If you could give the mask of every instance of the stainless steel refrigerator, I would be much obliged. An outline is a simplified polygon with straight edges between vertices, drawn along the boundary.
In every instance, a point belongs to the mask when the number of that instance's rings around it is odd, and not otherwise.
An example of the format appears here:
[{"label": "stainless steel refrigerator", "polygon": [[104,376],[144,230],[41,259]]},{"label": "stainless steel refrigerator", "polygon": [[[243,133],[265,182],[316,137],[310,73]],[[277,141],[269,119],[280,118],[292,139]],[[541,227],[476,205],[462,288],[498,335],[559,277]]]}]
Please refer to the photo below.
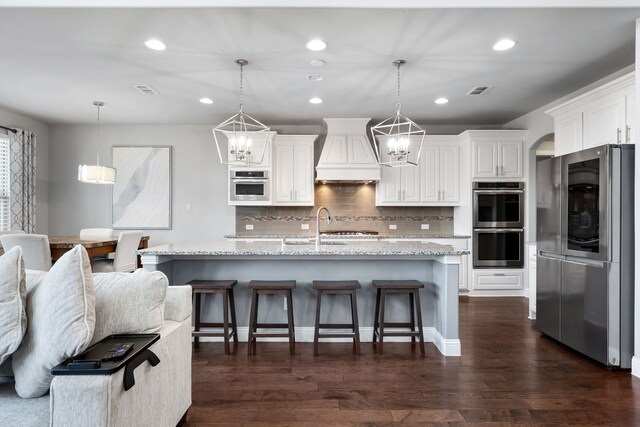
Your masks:
[{"label": "stainless steel refrigerator", "polygon": [[606,365],[630,368],[633,351],[633,310],[634,250],[633,246],[634,198],[634,145],[605,145],[537,162],[537,296],[536,327],[543,333],[580,352]]}]

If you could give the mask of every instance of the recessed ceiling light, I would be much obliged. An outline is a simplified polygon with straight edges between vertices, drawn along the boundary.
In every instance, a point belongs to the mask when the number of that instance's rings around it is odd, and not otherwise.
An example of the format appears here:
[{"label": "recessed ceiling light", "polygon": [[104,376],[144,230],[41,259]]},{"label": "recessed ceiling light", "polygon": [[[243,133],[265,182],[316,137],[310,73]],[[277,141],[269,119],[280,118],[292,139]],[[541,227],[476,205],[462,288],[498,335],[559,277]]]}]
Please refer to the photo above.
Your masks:
[{"label": "recessed ceiling light", "polygon": [[199,101],[204,104],[212,104],[213,102],[214,101],[209,98],[205,97],[206,98],[201,98]]},{"label": "recessed ceiling light", "polygon": [[324,77],[322,75],[318,74],[308,74],[307,77],[308,80],[313,81],[319,81],[323,80]]},{"label": "recessed ceiling light", "polygon": [[310,62],[311,65],[316,67],[320,67],[325,65],[326,63],[324,60],[320,59],[312,59]]},{"label": "recessed ceiling light", "polygon": [[502,39],[497,42],[493,45],[493,49],[497,51],[502,51],[510,49],[515,46],[516,42],[510,39]]},{"label": "recessed ceiling light", "polygon": [[324,50],[327,46],[325,42],[319,39],[313,39],[306,44],[307,49],[314,51],[320,51]]},{"label": "recessed ceiling light", "polygon": [[309,103],[315,104],[319,104],[323,102],[322,98],[314,97],[310,99],[309,98]]},{"label": "recessed ceiling light", "polygon": [[145,45],[150,49],[160,51],[162,51],[166,49],[166,45],[161,41],[156,39],[150,39],[146,41],[145,40]]},{"label": "recessed ceiling light", "polygon": [[437,104],[445,104],[449,102],[450,101],[446,98],[442,97],[438,98],[434,101]]}]

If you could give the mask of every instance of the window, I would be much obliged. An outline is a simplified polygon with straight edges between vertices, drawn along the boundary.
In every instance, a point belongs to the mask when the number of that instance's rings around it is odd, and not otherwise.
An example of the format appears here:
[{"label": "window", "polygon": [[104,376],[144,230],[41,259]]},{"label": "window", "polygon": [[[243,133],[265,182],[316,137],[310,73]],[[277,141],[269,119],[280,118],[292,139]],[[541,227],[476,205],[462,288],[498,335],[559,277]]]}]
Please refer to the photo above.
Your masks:
[{"label": "window", "polygon": [[9,180],[10,176],[10,172],[9,139],[1,134],[0,137],[0,230],[9,230],[11,226],[10,211],[10,184]]}]

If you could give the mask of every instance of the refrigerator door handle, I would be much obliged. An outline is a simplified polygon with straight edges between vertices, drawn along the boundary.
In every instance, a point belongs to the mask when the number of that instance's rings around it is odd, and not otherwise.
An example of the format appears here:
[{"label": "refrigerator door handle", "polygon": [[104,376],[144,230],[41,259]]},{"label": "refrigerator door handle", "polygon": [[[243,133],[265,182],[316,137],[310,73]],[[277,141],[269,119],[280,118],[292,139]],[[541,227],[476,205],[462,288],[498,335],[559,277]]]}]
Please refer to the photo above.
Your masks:
[{"label": "refrigerator door handle", "polygon": [[604,262],[602,261],[585,258],[581,258],[570,256],[566,256],[564,260],[566,262],[579,265],[588,266],[599,268],[604,268]]},{"label": "refrigerator door handle", "polygon": [[539,252],[538,250],[538,256],[545,258],[561,260],[564,260],[566,257],[563,255],[557,253],[544,251],[540,250]]}]

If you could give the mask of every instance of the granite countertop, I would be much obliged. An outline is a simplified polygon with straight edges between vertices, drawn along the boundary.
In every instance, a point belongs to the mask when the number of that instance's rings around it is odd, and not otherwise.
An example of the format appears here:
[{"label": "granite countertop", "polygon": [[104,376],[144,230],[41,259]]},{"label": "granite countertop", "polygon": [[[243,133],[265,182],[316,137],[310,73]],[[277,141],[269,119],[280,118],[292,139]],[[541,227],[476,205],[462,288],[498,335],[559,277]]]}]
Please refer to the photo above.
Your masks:
[{"label": "granite countertop", "polygon": [[332,243],[324,244],[317,251],[313,242],[285,244],[281,242],[263,241],[246,242],[230,240],[218,240],[207,242],[183,242],[157,246],[137,251],[138,255],[173,256],[242,256],[246,255],[261,256],[401,256],[431,256],[454,255],[469,255],[469,250],[456,250],[448,245],[443,245],[427,242],[358,241],[340,244]]},{"label": "granite countertop", "polygon": [[[458,235],[442,233],[438,234],[417,234],[395,235],[326,235],[321,233],[322,239],[360,239],[373,240],[396,239],[434,239],[438,238],[447,239],[468,239],[472,237],[469,235]],[[305,238],[314,239],[315,235],[310,237],[308,234],[294,235],[270,235],[266,234],[262,235],[251,235],[231,234],[223,237],[227,239],[307,239]]]}]

